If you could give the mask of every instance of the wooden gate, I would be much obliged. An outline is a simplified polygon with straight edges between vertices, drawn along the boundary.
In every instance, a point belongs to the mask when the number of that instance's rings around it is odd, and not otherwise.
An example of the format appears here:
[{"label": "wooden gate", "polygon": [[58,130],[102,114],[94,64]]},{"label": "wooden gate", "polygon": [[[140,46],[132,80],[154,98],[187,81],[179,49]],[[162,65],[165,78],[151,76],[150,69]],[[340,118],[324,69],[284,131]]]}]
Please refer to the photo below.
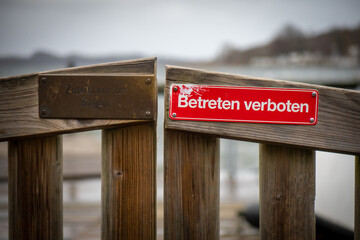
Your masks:
[{"label": "wooden gate", "polygon": [[[156,61],[154,58],[82,67],[4,78],[0,78],[0,141],[9,141],[9,239],[63,239],[62,172],[62,134],[97,129],[102,129],[102,227],[101,231],[102,239],[156,239],[156,134],[157,100]],[[128,101],[134,101],[138,106],[130,108],[132,102]],[[111,110],[106,113],[106,108],[112,106]],[[110,95],[110,99],[99,102]],[[116,99],[125,99],[124,103]],[[116,87],[121,84],[121,89]]]},{"label": "wooden gate", "polygon": [[[315,150],[344,153],[360,156],[360,92],[314,85],[233,75],[201,71],[192,69],[168,66],[166,72],[165,102],[164,177],[164,208],[165,239],[219,239],[219,137],[233,139],[260,142],[260,162],[259,166],[260,184],[260,231],[261,239],[315,239],[315,216],[314,212],[315,190]],[[319,96],[318,119],[316,125],[293,125],[223,122],[172,120],[169,115],[169,97],[172,84],[190,84],[224,86],[293,88],[298,89],[317,89]],[[355,230],[355,239],[360,239],[360,168],[359,157],[356,157]]]}]

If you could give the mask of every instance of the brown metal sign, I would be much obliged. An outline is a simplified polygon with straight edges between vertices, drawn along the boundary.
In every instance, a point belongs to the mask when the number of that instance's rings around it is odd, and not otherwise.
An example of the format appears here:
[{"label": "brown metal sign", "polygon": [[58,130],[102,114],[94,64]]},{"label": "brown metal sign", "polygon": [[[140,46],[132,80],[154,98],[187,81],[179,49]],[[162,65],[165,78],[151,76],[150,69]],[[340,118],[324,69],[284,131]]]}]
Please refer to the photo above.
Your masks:
[{"label": "brown metal sign", "polygon": [[156,83],[153,75],[89,75],[39,75],[39,116],[42,118],[67,118],[74,119],[78,118],[87,119],[154,119],[156,116]]}]

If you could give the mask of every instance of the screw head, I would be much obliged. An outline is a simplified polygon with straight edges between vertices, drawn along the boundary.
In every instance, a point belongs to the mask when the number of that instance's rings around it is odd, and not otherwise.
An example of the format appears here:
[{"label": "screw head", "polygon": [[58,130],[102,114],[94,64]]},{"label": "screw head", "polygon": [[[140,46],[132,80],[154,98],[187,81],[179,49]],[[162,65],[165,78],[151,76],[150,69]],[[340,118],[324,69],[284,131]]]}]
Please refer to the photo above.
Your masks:
[{"label": "screw head", "polygon": [[176,117],[176,113],[172,113],[172,117]]},{"label": "screw head", "polygon": [[174,92],[175,90],[175,93],[178,89],[179,88],[175,86],[173,89]]},{"label": "screw head", "polygon": [[41,111],[41,115],[46,115],[47,113],[46,109],[44,107]]},{"label": "screw head", "polygon": [[312,92],[312,97],[316,97],[317,93],[316,92]]},{"label": "screw head", "polygon": [[148,86],[151,82],[151,79],[150,78],[146,78],[145,81],[145,82]]},{"label": "screw head", "polygon": [[310,118],[310,122],[312,123],[316,120],[314,118]]},{"label": "screw head", "polygon": [[46,77],[42,77],[42,79],[41,79],[43,83],[46,83],[47,81]]},{"label": "screw head", "polygon": [[146,117],[150,117],[151,114],[150,111],[146,111],[145,113]]}]

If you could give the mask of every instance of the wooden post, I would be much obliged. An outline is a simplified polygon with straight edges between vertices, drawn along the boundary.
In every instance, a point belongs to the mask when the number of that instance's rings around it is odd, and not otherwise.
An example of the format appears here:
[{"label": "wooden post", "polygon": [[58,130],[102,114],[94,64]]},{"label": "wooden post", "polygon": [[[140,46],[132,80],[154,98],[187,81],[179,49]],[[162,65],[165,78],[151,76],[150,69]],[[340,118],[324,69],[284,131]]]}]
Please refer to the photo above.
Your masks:
[{"label": "wooden post", "polygon": [[355,240],[360,240],[360,156],[356,156],[355,159],[355,217],[354,230]]},{"label": "wooden post", "polygon": [[165,177],[164,188],[164,239],[168,240],[183,239],[202,239],[206,240],[219,239],[219,139],[214,137],[193,133],[173,131],[166,129],[164,143],[164,173]]},{"label": "wooden post", "polygon": [[103,130],[102,135],[102,227],[101,234],[103,240],[134,239],[156,239],[156,127],[154,123],[149,123],[141,125],[130,126],[122,128]]},{"label": "wooden post", "polygon": [[63,216],[62,193],[62,140],[61,136],[54,136],[20,140],[9,141],[9,165],[9,239],[12,240],[59,240],[63,238]]},{"label": "wooden post", "polygon": [[260,229],[261,240],[267,239],[275,240],[290,239],[294,240],[301,239],[315,239],[315,216],[314,212],[315,190],[315,151],[281,146],[261,144],[260,149]]}]

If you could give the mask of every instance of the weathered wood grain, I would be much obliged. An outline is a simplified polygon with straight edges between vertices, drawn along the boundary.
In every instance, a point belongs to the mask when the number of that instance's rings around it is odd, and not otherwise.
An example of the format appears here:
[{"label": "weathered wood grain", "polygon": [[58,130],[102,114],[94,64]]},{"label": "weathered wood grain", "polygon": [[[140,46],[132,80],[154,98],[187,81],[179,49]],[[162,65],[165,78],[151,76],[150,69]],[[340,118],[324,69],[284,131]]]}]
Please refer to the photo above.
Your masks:
[{"label": "weathered wood grain", "polygon": [[356,156],[355,161],[355,211],[354,216],[355,214],[354,230],[355,240],[360,240],[360,157],[358,156]]},{"label": "weathered wood grain", "polygon": [[9,239],[14,240],[61,240],[63,236],[63,220],[62,187],[62,140],[61,136],[54,136],[21,140],[9,141],[9,157],[8,161],[9,175]]},{"label": "weathered wood grain", "polygon": [[[170,129],[196,132],[208,134],[220,137],[265,143],[282,144],[313,149],[352,154],[360,154],[360,92],[358,91],[340,89],[316,85],[306,84],[284,81],[264,79],[235,75],[203,71],[179,67],[167,66],[166,77],[165,102],[165,128]],[[237,123],[188,121],[175,121],[170,119],[168,115],[169,103],[169,86],[174,83],[201,84],[216,85],[269,87],[292,88],[302,88],[317,89],[319,92],[319,104],[318,123],[314,126],[267,124]]]},{"label": "weathered wood grain", "polygon": [[195,133],[188,133],[169,130],[165,130],[164,163],[164,239],[169,240],[192,239],[201,239],[206,240],[219,239],[219,177],[220,173],[219,168],[219,139]]},{"label": "weathered wood grain", "polygon": [[56,119],[40,119],[38,111],[38,74],[49,74],[137,74],[152,75],[156,73],[156,59],[154,58],[136,60],[119,62],[66,69],[39,73],[12,77],[4,78],[0,78],[0,141],[4,141],[16,138],[28,136],[47,135],[69,132],[80,131],[110,127],[118,125],[136,124],[146,122],[142,120],[93,120],[95,119],[80,120],[66,119],[68,120]]},{"label": "weathered wood grain", "polygon": [[142,125],[120,128],[103,130],[102,135],[102,229],[101,234],[103,240],[136,239],[156,239],[156,124],[152,123]]},{"label": "weathered wood grain", "polygon": [[293,148],[271,145],[261,144],[260,147],[259,181],[260,187],[260,231],[261,239],[265,240],[282,240],[293,239],[291,240],[315,239],[315,215],[314,211],[315,195],[315,152],[312,150]]}]

